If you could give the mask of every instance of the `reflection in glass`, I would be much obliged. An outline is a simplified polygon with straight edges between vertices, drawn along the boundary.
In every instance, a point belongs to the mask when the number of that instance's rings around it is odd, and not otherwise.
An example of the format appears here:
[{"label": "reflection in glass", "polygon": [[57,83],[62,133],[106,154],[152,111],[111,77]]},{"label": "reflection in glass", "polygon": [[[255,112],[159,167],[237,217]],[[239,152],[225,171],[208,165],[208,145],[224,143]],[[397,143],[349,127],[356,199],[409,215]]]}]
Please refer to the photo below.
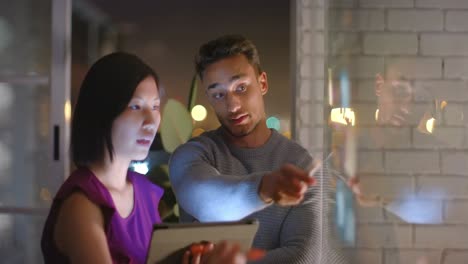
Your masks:
[{"label": "reflection in glass", "polygon": [[[343,241],[343,246],[350,254],[351,263],[394,264],[465,263],[468,255],[468,240],[459,235],[466,233],[468,224],[468,178],[468,126],[466,121],[468,94],[466,75],[453,72],[466,67],[466,53],[454,50],[447,39],[438,43],[429,40],[436,35],[441,40],[447,36],[445,27],[431,29],[432,35],[426,32],[433,21],[419,21],[418,9],[403,1],[359,1],[333,0],[326,8],[327,16],[327,82],[324,101],[328,99],[330,115],[327,139],[329,152],[333,152],[333,160],[329,162],[329,171],[337,178],[336,189],[337,225]],[[450,7],[441,0],[436,11],[441,21],[451,20]],[[350,127],[349,116],[343,113],[352,110],[356,125]],[[347,208],[354,208],[354,217],[344,217]],[[406,21],[410,19],[421,24],[410,29]],[[355,243],[349,243],[349,234],[355,232]],[[467,38],[464,31],[454,34],[461,38]],[[344,194],[352,194],[351,198]],[[357,164],[354,170],[352,164]]]}]

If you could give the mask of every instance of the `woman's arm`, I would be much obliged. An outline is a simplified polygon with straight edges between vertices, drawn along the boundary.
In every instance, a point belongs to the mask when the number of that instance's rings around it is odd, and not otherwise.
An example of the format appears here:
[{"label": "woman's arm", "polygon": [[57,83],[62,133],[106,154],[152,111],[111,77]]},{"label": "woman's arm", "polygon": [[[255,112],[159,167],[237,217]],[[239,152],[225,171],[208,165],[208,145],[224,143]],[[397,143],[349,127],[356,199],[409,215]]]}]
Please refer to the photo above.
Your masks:
[{"label": "woman's arm", "polygon": [[63,254],[67,256],[72,263],[112,263],[111,255],[108,246],[104,228],[104,217],[100,208],[86,197],[86,195],[80,192],[75,192],[68,197],[62,204],[60,210],[54,231],[54,241],[57,247]]}]

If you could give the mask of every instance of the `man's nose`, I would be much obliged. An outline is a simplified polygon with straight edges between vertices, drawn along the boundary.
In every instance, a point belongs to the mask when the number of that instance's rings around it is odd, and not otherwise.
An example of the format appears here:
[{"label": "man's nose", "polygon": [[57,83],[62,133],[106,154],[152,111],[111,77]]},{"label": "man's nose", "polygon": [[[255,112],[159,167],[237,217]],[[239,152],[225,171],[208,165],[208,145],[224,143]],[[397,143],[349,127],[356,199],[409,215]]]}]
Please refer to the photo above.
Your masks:
[{"label": "man's nose", "polygon": [[230,113],[234,113],[238,112],[241,106],[241,102],[239,97],[235,95],[228,95],[227,102],[227,106],[228,110]]}]

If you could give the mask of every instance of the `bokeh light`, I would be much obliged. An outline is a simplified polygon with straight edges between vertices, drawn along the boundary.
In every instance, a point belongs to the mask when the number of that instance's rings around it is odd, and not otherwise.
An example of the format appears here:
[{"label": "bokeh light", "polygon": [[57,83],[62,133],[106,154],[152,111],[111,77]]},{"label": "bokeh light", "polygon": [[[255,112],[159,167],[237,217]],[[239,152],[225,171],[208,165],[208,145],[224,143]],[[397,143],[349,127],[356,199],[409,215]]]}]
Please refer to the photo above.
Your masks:
[{"label": "bokeh light", "polygon": [[269,117],[266,121],[267,127],[279,131],[281,127],[280,122],[280,120],[276,117],[273,116]]},{"label": "bokeh light", "polygon": [[72,113],[70,100],[68,100],[65,102],[64,109],[64,114],[65,120],[66,122],[70,122],[71,121],[71,117]]},{"label": "bokeh light", "polygon": [[426,125],[426,130],[430,133],[432,133],[433,132],[435,119],[433,118],[429,118],[431,119],[427,120]]},{"label": "bokeh light", "polygon": [[194,120],[197,121],[202,121],[206,118],[207,114],[207,111],[205,107],[201,105],[196,105],[192,108],[191,113],[191,115]]}]

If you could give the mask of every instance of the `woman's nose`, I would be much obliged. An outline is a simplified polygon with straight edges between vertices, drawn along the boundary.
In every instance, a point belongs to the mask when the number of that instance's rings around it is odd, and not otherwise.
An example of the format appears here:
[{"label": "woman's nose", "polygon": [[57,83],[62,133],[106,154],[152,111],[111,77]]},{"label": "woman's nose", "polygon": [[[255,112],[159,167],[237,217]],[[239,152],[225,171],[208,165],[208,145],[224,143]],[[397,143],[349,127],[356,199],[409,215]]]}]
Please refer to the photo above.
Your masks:
[{"label": "woman's nose", "polygon": [[159,111],[146,110],[145,113],[145,117],[143,125],[143,129],[154,132],[157,130],[158,122],[159,124],[160,115]]}]

